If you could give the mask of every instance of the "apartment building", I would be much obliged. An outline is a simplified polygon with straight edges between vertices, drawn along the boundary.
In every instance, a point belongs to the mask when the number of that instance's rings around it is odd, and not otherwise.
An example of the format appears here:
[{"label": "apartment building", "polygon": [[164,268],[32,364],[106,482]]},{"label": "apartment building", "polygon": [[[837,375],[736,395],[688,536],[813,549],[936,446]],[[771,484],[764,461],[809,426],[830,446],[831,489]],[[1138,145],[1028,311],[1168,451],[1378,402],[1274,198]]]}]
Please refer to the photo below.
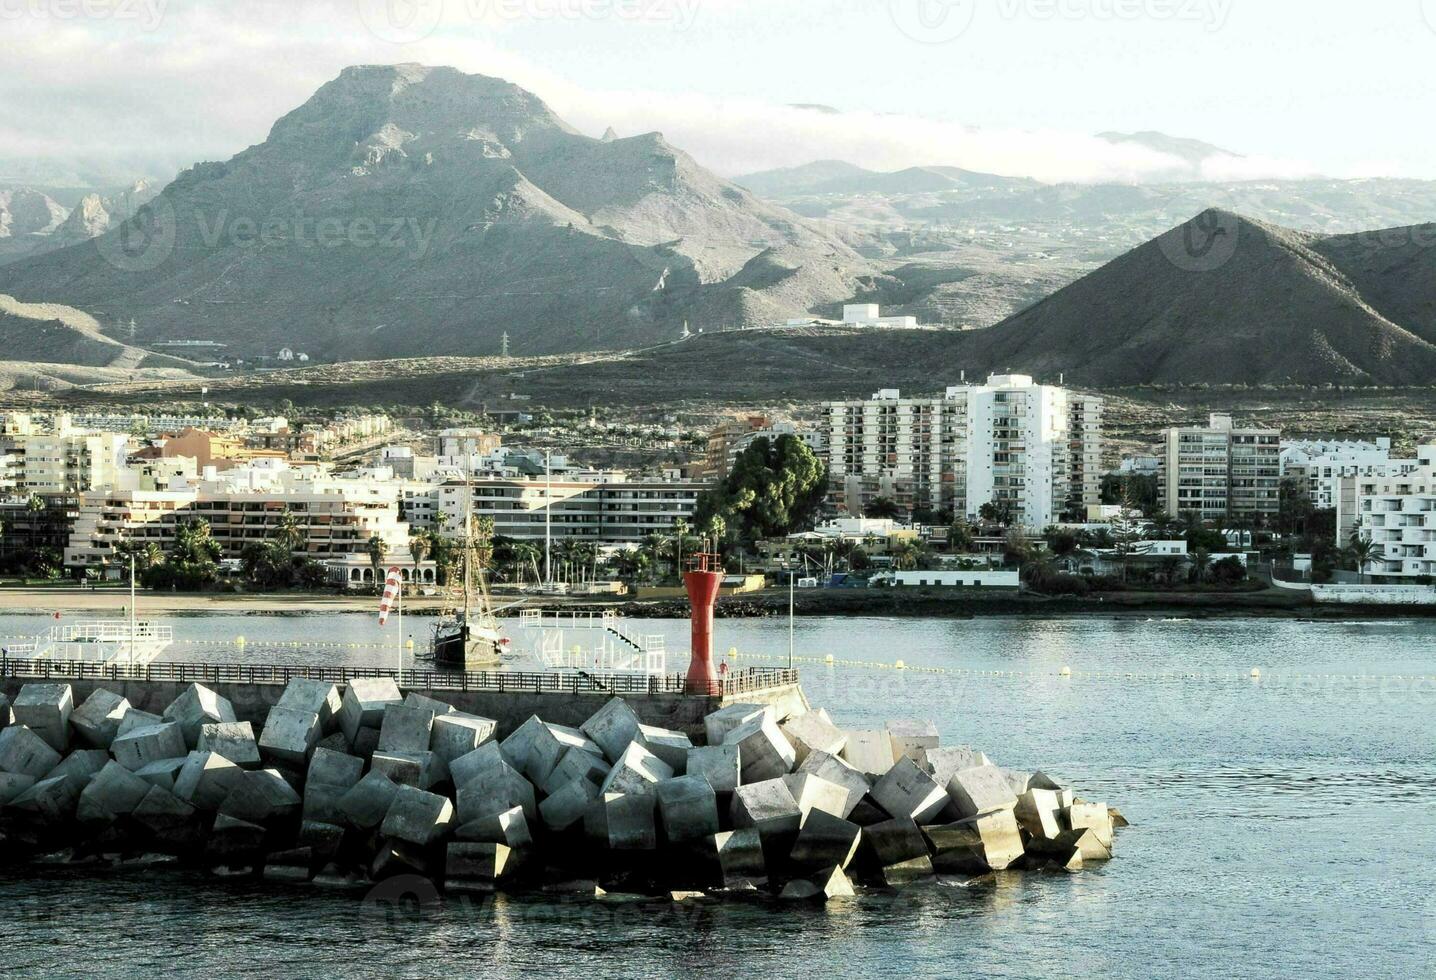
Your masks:
[{"label": "apartment building", "polygon": [[1038,530],[1099,501],[1102,441],[1102,399],[1036,383],[1026,375],[993,375],[984,384],[950,386],[941,398],[903,398],[897,389],[883,389],[864,402],[832,402],[824,407],[825,434],[834,501],[839,512],[861,514],[877,496],[892,498],[903,512],[924,506],[976,519],[985,503],[997,505],[1011,513],[1014,524]]},{"label": "apartment building", "polygon": [[1341,478],[1350,476],[1354,477],[1403,476],[1416,470],[1420,462],[1416,459],[1394,459],[1390,458],[1391,440],[1383,437],[1372,441],[1348,440],[1295,440],[1281,443],[1281,464],[1283,477],[1298,480],[1306,489],[1313,506],[1319,509],[1335,509]]},{"label": "apartment building", "polygon": [[704,461],[696,473],[700,477],[713,480],[723,480],[732,469],[738,456],[750,447],[758,438],[765,438],[774,443],[785,434],[799,439],[821,456],[825,448],[824,434],[784,421],[775,421],[760,415],[728,420],[710,430]]},{"label": "apartment building", "polygon": [[1166,430],[1162,472],[1164,510],[1173,515],[1195,513],[1204,521],[1270,521],[1278,516],[1281,475],[1279,430],[1237,427],[1229,414],[1213,413],[1206,427],[1173,427]]},{"label": "apartment building", "polygon": [[[473,517],[492,519],[495,534],[518,539],[543,541],[548,523],[553,540],[580,540],[603,546],[635,546],[653,534],[671,534],[676,520],[692,521],[699,497],[709,486],[707,482],[631,479],[616,470],[596,479],[486,479],[469,482]],[[443,515],[440,532],[453,536],[461,532],[465,510],[463,481],[450,481],[434,489],[433,516]]]},{"label": "apartment building", "polygon": [[1338,546],[1345,547],[1358,537],[1369,539],[1378,549],[1378,557],[1364,569],[1367,574],[1392,580],[1411,579],[1436,576],[1436,445],[1418,448],[1417,468],[1408,473],[1366,476],[1341,476],[1336,501]]}]

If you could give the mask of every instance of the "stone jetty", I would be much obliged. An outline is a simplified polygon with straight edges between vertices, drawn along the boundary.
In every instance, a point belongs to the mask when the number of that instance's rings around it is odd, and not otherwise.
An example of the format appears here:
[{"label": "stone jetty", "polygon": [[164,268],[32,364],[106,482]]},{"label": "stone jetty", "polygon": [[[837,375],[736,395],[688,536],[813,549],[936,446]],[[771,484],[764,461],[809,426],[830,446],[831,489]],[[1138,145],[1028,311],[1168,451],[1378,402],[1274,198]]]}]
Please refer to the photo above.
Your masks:
[{"label": "stone jetty", "polygon": [[576,727],[532,716],[505,734],[498,723],[376,678],[338,686],[311,680],[292,680],[261,724],[237,721],[231,703],[211,689],[192,684],[158,715],[136,709],[118,694],[96,688],[78,705],[67,683],[28,684],[0,710],[0,850],[10,862],[43,856],[119,863],[158,852],[223,873],[360,888],[397,875],[422,875],[449,892],[557,888],[600,895],[605,889],[661,895],[769,895],[778,900],[820,901],[853,895],[860,888],[896,888],[935,876],[977,876],[1016,868],[1074,872],[1111,858],[1121,814],[1102,803],[1085,800],[1041,771],[1002,768],[976,747],[945,745],[932,723],[898,718],[881,728],[845,729],[821,710],[734,703],[708,714],[693,736],[643,723],[629,704],[616,696]]}]

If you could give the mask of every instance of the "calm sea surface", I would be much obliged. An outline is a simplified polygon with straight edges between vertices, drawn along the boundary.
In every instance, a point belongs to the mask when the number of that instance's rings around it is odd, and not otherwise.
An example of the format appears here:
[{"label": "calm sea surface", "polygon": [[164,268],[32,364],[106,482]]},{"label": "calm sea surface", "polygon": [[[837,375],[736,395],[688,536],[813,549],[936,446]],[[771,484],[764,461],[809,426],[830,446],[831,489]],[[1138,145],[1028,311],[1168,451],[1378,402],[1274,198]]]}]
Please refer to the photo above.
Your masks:
[{"label": "calm sea surface", "polygon": [[[33,869],[21,880],[0,880],[1,963],[11,975],[546,977],[804,976],[1165,977],[1431,977],[1436,968],[1436,623],[1317,623],[1253,621],[806,619],[797,625],[798,656],[906,664],[933,672],[800,663],[808,698],[846,725],[862,727],[908,717],[934,720],[948,743],[971,743],[1005,766],[1045,769],[1090,797],[1119,806],[1134,824],[1118,836],[1116,861],[1078,876],[1013,875],[967,886],[931,885],[812,910],[749,905],[564,902],[556,899],[415,902],[156,871],[94,874]],[[175,617],[178,644],[165,659],[393,663],[396,656],[368,615]],[[718,646],[773,658],[740,663],[783,662],[788,644],[785,621],[719,621]],[[644,621],[634,630],[667,633],[670,650],[686,651],[686,622]],[[0,635],[30,635],[50,624],[39,617],[0,617]],[[422,647],[426,624],[407,623]]]}]

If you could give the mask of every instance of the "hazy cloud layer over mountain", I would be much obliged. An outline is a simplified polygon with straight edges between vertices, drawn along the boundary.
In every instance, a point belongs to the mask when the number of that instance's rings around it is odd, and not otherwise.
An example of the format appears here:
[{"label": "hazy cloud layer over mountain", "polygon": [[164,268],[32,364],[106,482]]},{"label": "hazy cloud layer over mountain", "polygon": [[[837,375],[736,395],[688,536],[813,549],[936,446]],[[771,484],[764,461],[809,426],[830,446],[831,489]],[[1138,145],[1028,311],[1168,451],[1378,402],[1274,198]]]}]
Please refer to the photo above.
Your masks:
[{"label": "hazy cloud layer over mountain", "polygon": [[[717,172],[729,175],[838,157],[878,170],[937,163],[1048,180],[1229,180],[1326,172],[1410,173],[1383,146],[1360,150],[1359,163],[1302,160],[1302,146],[1278,159],[1226,134],[1197,129],[1196,104],[1223,99],[1248,40],[1242,25],[1268,16],[1212,0],[1154,7],[1141,22],[1105,22],[1098,5],[1069,3],[1050,25],[1017,0],[981,2],[966,35],[946,41],[909,19],[911,0],[815,0],[789,4],[732,0],[91,0],[27,0],[4,6],[0,51],[7,66],[0,81],[0,179],[26,160],[54,160],[73,169],[123,156],[132,170],[166,175],[198,159],[222,159],[264,138],[268,125],[348,64],[421,61],[504,77],[536,92],[584,133],[597,136],[611,125],[621,137],[658,130]],[[1101,29],[1131,37],[1132,74],[1124,88],[1090,94],[1112,118],[1060,112],[1064,100],[1081,101],[1087,78],[1060,87],[1062,63],[1043,60],[1064,31],[1079,34]],[[1141,122],[1232,147],[1244,155],[1218,155],[1196,163],[1140,143],[1114,143],[1091,134]],[[1230,58],[1184,63],[1138,80],[1145,58],[1160,58],[1163,38],[1210,50],[1218,40]],[[869,28],[870,47],[851,51],[828,45],[831,23]],[[1404,37],[1436,54],[1436,30],[1424,37],[1419,7],[1412,3]],[[1257,75],[1248,104],[1229,104],[1250,114],[1274,110]],[[1010,51],[1020,36],[1033,60],[1013,61]],[[791,58],[782,58],[771,35],[790,38]],[[820,101],[843,110],[835,114],[796,104]],[[962,83],[935,83],[945,64]],[[1362,72],[1343,72],[1343,85],[1360,87]],[[1301,8],[1310,21],[1327,5],[1313,2]],[[1169,6],[1190,11],[1191,19],[1161,15]],[[1168,89],[1187,98],[1157,103]]]}]

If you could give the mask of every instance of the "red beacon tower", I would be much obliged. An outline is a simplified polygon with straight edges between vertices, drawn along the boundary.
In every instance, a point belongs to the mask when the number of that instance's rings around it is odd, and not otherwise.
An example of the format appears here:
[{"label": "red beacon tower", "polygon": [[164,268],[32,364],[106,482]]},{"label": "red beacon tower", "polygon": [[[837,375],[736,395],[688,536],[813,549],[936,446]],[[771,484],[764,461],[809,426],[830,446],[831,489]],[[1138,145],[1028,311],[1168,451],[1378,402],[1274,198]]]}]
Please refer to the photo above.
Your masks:
[{"label": "red beacon tower", "polygon": [[709,552],[701,552],[691,557],[689,569],[684,573],[684,584],[690,600],[691,642],[691,661],[686,680],[686,693],[712,695],[720,693],[720,685],[713,660],[712,647],[714,608],[724,576],[719,556]]}]

